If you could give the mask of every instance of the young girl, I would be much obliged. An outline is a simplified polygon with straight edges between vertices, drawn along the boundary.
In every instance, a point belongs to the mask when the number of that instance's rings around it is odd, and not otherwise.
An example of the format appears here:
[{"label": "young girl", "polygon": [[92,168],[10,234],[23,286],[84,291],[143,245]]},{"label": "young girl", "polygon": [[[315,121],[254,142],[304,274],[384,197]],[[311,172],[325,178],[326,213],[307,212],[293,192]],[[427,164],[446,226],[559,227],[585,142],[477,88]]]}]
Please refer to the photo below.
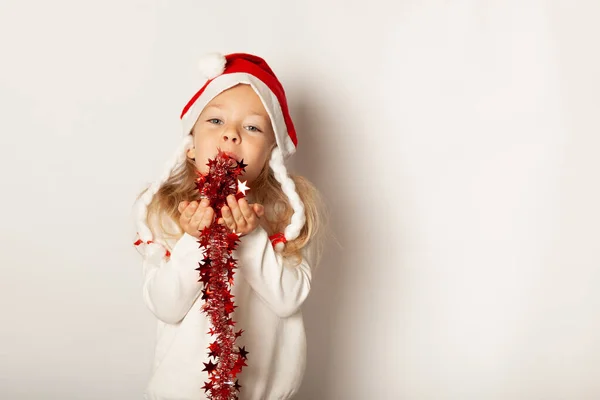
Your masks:
[{"label": "young girl", "polygon": [[[201,284],[197,269],[203,253],[198,241],[200,230],[214,223],[222,224],[242,235],[233,256],[239,261],[232,289],[237,307],[233,315],[236,330],[243,329],[243,334],[235,343],[248,351],[247,365],[239,376],[240,399],[290,399],[299,388],[305,368],[306,346],[303,319],[300,308],[310,290],[312,274],[321,256],[321,229],[324,205],[315,187],[305,178],[288,174],[283,160],[296,151],[297,139],[283,87],[265,61],[255,55],[238,53],[226,55],[211,54],[204,57],[200,66],[207,80],[182,111],[183,141],[162,177],[141,193],[134,207],[138,237],[135,245],[143,256],[143,300],[158,320],[157,340],[151,378],[145,392],[147,400],[193,400],[206,398],[204,383],[209,380],[204,363],[208,362],[211,325],[206,314],[201,312]],[[206,174],[208,160],[215,158],[219,149],[247,165],[244,174],[238,178],[250,188],[245,199],[228,198],[228,205],[222,208],[222,217],[215,221],[216,212],[200,196],[195,184],[196,170]]]}]

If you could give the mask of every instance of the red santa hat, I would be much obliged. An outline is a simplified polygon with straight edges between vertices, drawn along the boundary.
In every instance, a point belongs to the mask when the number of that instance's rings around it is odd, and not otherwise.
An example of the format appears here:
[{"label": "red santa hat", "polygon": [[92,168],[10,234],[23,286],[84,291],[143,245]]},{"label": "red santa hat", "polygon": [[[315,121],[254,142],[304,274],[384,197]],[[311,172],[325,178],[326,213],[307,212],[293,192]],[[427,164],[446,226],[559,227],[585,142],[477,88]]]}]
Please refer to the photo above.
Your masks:
[{"label": "red santa hat", "polygon": [[214,52],[203,56],[199,64],[201,72],[206,81],[184,107],[180,117],[183,129],[183,140],[159,179],[155,181],[134,206],[139,239],[135,242],[138,247],[148,249],[152,244],[156,245],[146,221],[147,207],[162,184],[167,180],[175,166],[185,161],[187,150],[193,147],[192,129],[203,109],[212,99],[222,92],[240,83],[250,85],[259,97],[270,118],[274,132],[277,145],[273,149],[269,163],[275,178],[281,185],[283,191],[287,196],[294,211],[290,223],[283,232],[277,233],[271,237],[275,250],[282,251],[286,242],[297,238],[305,223],[304,205],[296,191],[295,183],[288,175],[284,160],[296,151],[297,143],[296,131],[289,113],[288,105],[283,87],[265,60],[252,54],[238,53],[223,55]]}]

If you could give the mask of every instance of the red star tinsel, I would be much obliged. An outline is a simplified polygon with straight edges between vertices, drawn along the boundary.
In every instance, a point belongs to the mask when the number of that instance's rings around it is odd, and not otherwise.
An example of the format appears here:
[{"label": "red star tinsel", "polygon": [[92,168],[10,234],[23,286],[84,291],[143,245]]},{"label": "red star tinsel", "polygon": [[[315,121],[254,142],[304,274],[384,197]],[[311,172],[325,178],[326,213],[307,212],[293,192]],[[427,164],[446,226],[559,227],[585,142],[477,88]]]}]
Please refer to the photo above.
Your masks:
[{"label": "red star tinsel", "polygon": [[[242,335],[243,330],[234,331],[234,322],[231,315],[236,307],[230,289],[233,284],[237,260],[233,258],[232,253],[239,241],[239,235],[231,230],[224,224],[213,223],[201,231],[199,243],[205,247],[202,263],[198,263],[199,279],[204,285],[202,292],[202,312],[206,313],[213,327],[207,333],[215,338],[208,347],[208,357],[216,360],[216,365],[210,359],[203,370],[208,372],[209,380],[203,388],[207,394],[208,398],[218,400],[237,400],[240,387],[237,377],[246,363],[248,351],[243,347],[236,349],[235,340]],[[216,158],[208,161],[209,171],[206,175],[198,172],[196,183],[202,197],[208,198],[211,206],[216,212],[215,222],[221,215],[221,207],[227,204],[226,197],[232,194],[238,199],[245,197],[244,190],[238,190],[238,185],[246,189],[245,183],[240,182],[237,177],[243,173],[247,165],[230,157],[219,149]]]}]

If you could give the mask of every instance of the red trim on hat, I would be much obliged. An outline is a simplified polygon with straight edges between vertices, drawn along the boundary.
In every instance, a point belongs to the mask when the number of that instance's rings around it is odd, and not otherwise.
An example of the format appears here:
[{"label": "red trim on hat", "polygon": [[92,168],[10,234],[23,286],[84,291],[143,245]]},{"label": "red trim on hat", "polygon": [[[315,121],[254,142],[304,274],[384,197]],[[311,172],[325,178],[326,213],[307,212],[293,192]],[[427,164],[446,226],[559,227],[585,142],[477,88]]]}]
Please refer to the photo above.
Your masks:
[{"label": "red trim on hat", "polygon": [[[294,145],[297,147],[297,137],[294,125],[290,115],[284,88],[264,59],[255,55],[244,53],[235,53],[224,56],[227,60],[225,70],[221,75],[243,72],[254,76],[262,81],[275,95],[279,102],[287,129],[288,134]],[[195,102],[202,94],[206,88],[215,77],[207,81],[202,87],[189,101],[183,109],[180,118],[181,120]]]},{"label": "red trim on hat", "polygon": [[180,116],[180,119],[184,118],[183,117],[192,106],[195,102],[200,96],[208,85],[214,78],[213,79],[209,79],[202,87],[188,102],[185,106]]}]

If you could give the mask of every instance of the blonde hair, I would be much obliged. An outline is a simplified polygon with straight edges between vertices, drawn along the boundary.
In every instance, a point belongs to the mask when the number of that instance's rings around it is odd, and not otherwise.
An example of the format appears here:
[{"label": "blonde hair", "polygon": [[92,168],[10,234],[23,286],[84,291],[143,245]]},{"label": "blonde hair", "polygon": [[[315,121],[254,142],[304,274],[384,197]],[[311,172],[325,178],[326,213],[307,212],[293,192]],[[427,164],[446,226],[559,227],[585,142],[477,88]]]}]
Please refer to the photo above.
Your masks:
[{"label": "blonde hair", "polygon": [[[199,201],[200,197],[195,182],[197,176],[195,162],[186,156],[184,162],[180,163],[173,168],[167,180],[161,185],[149,204],[147,210],[146,218],[149,227],[154,237],[161,236],[166,239],[178,239],[184,234],[179,224],[180,213],[177,207],[181,201]],[[296,190],[304,205],[306,221],[299,235],[296,239],[287,242],[282,253],[282,257],[292,257],[297,265],[302,261],[301,250],[312,241],[316,247],[317,261],[322,255],[328,217],[328,209],[319,191],[307,178],[296,174],[288,174],[296,186]],[[265,213],[260,221],[262,226],[270,236],[277,232],[282,232],[289,223],[294,211],[269,165],[269,155],[259,175],[250,186],[250,191],[254,200],[265,207]],[[179,229],[175,232],[165,225],[165,218],[172,220]],[[148,190],[149,185],[138,195],[137,200]]]}]

